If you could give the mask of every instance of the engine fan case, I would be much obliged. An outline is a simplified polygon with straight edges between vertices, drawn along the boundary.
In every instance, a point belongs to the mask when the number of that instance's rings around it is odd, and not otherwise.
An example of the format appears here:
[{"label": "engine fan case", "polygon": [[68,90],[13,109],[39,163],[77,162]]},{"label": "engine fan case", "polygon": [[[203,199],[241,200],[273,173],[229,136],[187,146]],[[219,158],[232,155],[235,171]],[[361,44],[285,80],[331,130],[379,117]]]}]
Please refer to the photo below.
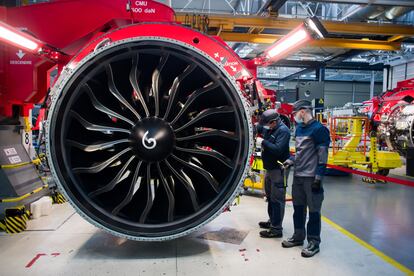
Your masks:
[{"label": "engine fan case", "polygon": [[[156,241],[172,239],[189,234],[207,223],[217,216],[233,201],[245,179],[252,148],[252,127],[248,104],[235,79],[243,75],[249,76],[239,59],[221,43],[198,32],[171,24],[141,24],[122,28],[103,36],[84,48],[62,71],[51,93],[52,98],[47,123],[47,154],[52,174],[58,186],[78,213],[92,224],[118,236],[136,240]],[[183,83],[176,100],[170,95],[177,77]],[[152,153],[151,131],[163,138],[154,149],[159,151]],[[185,82],[180,78],[194,64],[196,74],[188,73],[190,80]],[[221,146],[216,136],[209,145],[210,134],[219,135],[222,143],[232,149],[233,153]],[[207,140],[192,143],[190,139],[200,139],[199,134]],[[173,115],[164,117],[169,107]]]}]

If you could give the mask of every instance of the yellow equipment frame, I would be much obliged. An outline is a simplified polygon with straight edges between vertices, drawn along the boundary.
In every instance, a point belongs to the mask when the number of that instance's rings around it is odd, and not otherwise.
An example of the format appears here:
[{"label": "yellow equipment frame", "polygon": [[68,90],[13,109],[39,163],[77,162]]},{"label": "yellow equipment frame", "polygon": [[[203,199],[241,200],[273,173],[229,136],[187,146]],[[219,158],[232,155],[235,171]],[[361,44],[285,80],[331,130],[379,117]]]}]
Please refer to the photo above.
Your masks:
[{"label": "yellow equipment frame", "polygon": [[374,173],[380,173],[390,169],[401,167],[402,163],[400,156],[397,152],[383,151],[377,149],[378,146],[375,132],[371,131],[370,121],[365,117],[345,117],[336,117],[330,118],[329,123],[332,141],[332,149],[329,153],[328,160],[328,164],[357,169]]}]

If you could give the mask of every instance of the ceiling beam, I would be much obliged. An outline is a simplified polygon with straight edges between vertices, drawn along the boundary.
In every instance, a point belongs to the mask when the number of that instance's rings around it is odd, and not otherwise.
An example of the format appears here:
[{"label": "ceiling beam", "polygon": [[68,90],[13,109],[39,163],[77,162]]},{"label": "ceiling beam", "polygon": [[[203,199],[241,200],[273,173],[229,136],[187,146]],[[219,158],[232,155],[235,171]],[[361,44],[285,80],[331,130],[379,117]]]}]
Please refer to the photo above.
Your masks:
[{"label": "ceiling beam", "polygon": [[[341,82],[354,83],[370,83],[370,80],[362,81],[364,80],[324,80],[325,83]],[[261,77],[259,77],[258,80],[263,81],[275,81],[279,82],[282,80],[279,78]],[[300,80],[303,81],[315,81],[315,79],[313,78],[304,78]],[[381,81],[375,81],[376,84],[380,84],[383,82]]]},{"label": "ceiling beam", "polygon": [[316,68],[306,68],[302,70],[292,74],[280,79],[280,81],[287,81],[292,80],[299,77],[304,74],[312,72],[316,70]]},{"label": "ceiling beam", "polygon": [[354,4],[360,4],[371,5],[392,6],[399,6],[410,7],[414,7],[414,4],[412,0],[391,0],[393,1],[387,0],[306,0],[309,2],[324,2],[333,3]]},{"label": "ceiling beam", "polygon": [[[303,19],[292,19],[268,17],[250,16],[212,15],[206,14],[209,19],[209,28],[221,28],[225,31],[233,31],[234,27],[244,27],[249,28],[254,27],[259,28],[289,31],[296,27],[304,21]],[[342,34],[373,35],[392,36],[397,35],[408,36],[406,37],[414,36],[414,27],[408,25],[386,24],[360,23],[349,23],[333,21],[321,21],[327,30],[328,32]],[[178,13],[176,15],[176,20],[179,22],[185,22],[185,17],[187,13]]]},{"label": "ceiling beam", "polygon": [[271,67],[289,67],[312,68],[317,68],[324,67],[327,69],[338,69],[351,70],[372,71],[382,71],[384,67],[382,63],[371,65],[365,62],[342,62],[334,64],[331,64],[319,61],[314,61],[292,60],[288,60],[284,59],[286,60],[281,60],[273,64]]},{"label": "ceiling beam", "polygon": [[[401,49],[401,42],[394,42],[375,40],[349,39],[331,38],[328,38],[320,40],[315,40],[308,45],[312,47],[333,48],[355,49],[364,50],[374,50],[395,51]],[[282,37],[282,35],[264,34],[236,33],[232,32],[221,32],[220,36],[224,41],[237,42],[244,42],[264,44],[269,44],[273,43]]]},{"label": "ceiling beam", "polygon": [[287,0],[272,0],[267,3],[267,4],[264,8],[265,10],[271,8],[272,11],[274,12],[278,12],[279,9],[284,5]]},{"label": "ceiling beam", "polygon": [[362,52],[358,50],[351,50],[349,51],[344,53],[333,57],[327,61],[321,62],[319,66],[312,68],[306,68],[300,71],[287,76],[281,79],[281,81],[286,81],[298,78],[302,75],[310,72],[318,70],[321,67],[337,66],[339,65],[345,60]]},{"label": "ceiling beam", "polygon": [[377,50],[392,51],[396,51],[401,49],[401,42],[393,42],[374,40],[349,39],[333,39],[327,38],[325,39],[312,41],[310,44],[315,47],[330,48],[358,49],[361,50]]}]

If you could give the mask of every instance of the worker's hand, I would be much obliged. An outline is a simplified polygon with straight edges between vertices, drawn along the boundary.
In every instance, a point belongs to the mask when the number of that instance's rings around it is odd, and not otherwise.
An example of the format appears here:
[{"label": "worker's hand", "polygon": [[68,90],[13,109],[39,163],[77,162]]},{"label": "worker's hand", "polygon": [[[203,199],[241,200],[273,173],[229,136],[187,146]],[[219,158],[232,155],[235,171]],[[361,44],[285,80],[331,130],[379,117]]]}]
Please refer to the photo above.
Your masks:
[{"label": "worker's hand", "polygon": [[294,162],[290,159],[287,159],[284,163],[283,161],[283,165],[285,169],[287,169],[292,166],[293,166]]},{"label": "worker's hand", "polygon": [[256,140],[256,148],[261,148],[262,147],[262,143],[264,139],[260,137],[257,137]]},{"label": "worker's hand", "polygon": [[319,193],[321,189],[322,185],[322,183],[320,179],[316,178],[315,179],[311,186],[313,194],[314,193]]}]

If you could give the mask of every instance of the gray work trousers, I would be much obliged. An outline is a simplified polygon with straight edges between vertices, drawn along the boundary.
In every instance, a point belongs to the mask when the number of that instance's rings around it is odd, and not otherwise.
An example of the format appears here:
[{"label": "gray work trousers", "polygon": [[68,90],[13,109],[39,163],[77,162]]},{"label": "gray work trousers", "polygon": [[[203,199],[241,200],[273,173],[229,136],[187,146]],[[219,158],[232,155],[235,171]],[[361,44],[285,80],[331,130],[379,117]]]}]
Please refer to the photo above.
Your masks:
[{"label": "gray work trousers", "polygon": [[[285,211],[286,184],[284,182],[284,171],[280,169],[275,169],[273,170],[267,170],[265,176],[265,192],[268,202],[268,213],[271,224],[270,231],[277,233],[281,233],[283,229],[282,225]],[[286,172],[286,183],[289,171],[289,169]]]},{"label": "gray work trousers", "polygon": [[[303,241],[306,237],[308,241],[313,241],[318,245],[321,241],[320,237],[321,229],[321,209],[324,198],[324,192],[323,187],[317,191],[312,191],[312,184],[314,181],[314,177],[302,177],[294,176],[292,187],[292,194],[294,210],[293,221],[294,219],[294,239]],[[305,229],[305,225],[307,213],[307,207],[309,210],[309,219]]]}]

